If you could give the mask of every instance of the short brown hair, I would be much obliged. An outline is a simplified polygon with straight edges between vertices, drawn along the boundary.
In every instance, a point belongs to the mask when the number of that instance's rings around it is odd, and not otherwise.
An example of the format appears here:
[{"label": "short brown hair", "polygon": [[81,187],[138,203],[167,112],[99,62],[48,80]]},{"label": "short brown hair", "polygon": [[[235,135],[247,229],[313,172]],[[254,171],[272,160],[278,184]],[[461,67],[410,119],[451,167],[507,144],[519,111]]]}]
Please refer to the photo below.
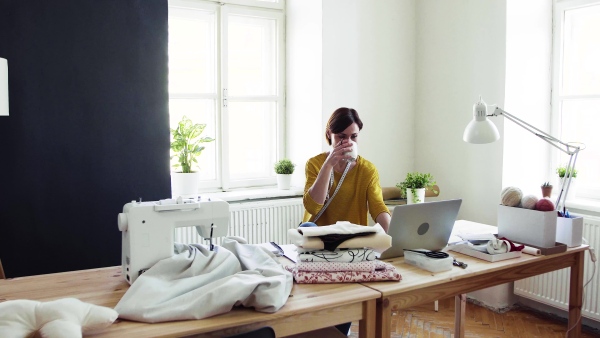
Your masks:
[{"label": "short brown hair", "polygon": [[325,132],[325,136],[329,145],[333,144],[332,143],[331,138],[329,134],[331,133],[335,134],[343,132],[347,128],[353,123],[357,124],[360,130],[362,130],[363,124],[356,110],[351,108],[341,107],[333,112],[328,121],[326,127]]}]

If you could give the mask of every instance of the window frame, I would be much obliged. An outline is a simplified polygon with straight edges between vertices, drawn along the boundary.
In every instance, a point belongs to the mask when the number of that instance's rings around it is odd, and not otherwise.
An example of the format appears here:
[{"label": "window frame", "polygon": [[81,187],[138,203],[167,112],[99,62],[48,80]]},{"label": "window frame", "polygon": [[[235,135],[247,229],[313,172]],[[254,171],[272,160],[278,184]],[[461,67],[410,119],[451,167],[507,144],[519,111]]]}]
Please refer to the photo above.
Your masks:
[{"label": "window frame", "polygon": [[[173,8],[206,10],[215,12],[216,49],[215,53],[216,65],[216,93],[212,94],[181,95],[169,93],[169,100],[186,98],[215,100],[215,115],[216,133],[215,137],[216,165],[215,163],[216,176],[214,180],[201,180],[198,192],[228,191],[245,188],[260,187],[267,187],[276,185],[276,174],[271,170],[266,177],[232,181],[229,174],[229,157],[224,155],[228,148],[228,114],[225,99],[229,102],[244,101],[263,101],[267,99],[276,103],[275,130],[276,140],[275,153],[271,155],[273,162],[285,156],[285,12],[285,0],[278,0],[273,3],[255,0],[224,0],[220,1],[208,0],[169,0],[168,7]],[[227,74],[227,14],[255,16],[274,19],[277,23],[276,30],[276,56],[277,60],[276,73],[276,95],[260,96],[259,95],[239,97],[225,95]]]},{"label": "window frame", "polygon": [[[594,95],[566,95],[562,94],[563,71],[562,66],[564,55],[564,43],[563,34],[565,11],[596,5],[600,5],[600,0],[554,0],[553,14],[552,51],[552,71],[551,94],[551,129],[553,135],[561,135],[562,127],[561,123],[562,105],[563,101],[575,99],[600,99],[600,94]],[[591,188],[580,185],[577,188],[577,198],[583,198],[600,200],[600,187],[595,187]],[[553,151],[551,157],[552,168],[556,168],[563,164],[560,151]],[[578,155],[578,163],[582,160]],[[584,149],[579,155],[585,154]]]},{"label": "window frame", "polygon": [[[220,67],[221,73],[220,77],[221,113],[221,132],[227,132],[229,123],[229,119],[228,108],[225,103],[225,97],[228,103],[233,102],[247,102],[252,101],[263,102],[267,100],[276,102],[276,137],[277,143],[273,163],[279,158],[283,157],[285,153],[285,72],[285,43],[284,39],[285,35],[284,14],[280,12],[272,11],[263,11],[255,9],[251,9],[233,5],[226,5],[221,7],[220,25],[221,33],[221,53],[222,57],[218,60],[224,63]],[[226,60],[227,52],[227,14],[267,17],[277,20],[277,64],[276,95],[268,95],[232,96],[227,93],[228,88],[227,79],[228,72]],[[227,156],[223,156],[221,160],[223,177],[223,190],[227,191],[232,189],[274,185],[276,184],[276,177],[274,171],[270,171],[270,176],[262,178],[234,181],[229,176],[229,170],[230,164]],[[227,135],[221,135],[223,150],[220,154],[223,154],[229,147]]]},{"label": "window frame", "polygon": [[276,0],[272,2],[267,1],[253,0],[206,0],[208,1],[212,1],[225,4],[237,5],[253,7],[264,8],[276,9],[283,10],[285,7],[285,0]]}]

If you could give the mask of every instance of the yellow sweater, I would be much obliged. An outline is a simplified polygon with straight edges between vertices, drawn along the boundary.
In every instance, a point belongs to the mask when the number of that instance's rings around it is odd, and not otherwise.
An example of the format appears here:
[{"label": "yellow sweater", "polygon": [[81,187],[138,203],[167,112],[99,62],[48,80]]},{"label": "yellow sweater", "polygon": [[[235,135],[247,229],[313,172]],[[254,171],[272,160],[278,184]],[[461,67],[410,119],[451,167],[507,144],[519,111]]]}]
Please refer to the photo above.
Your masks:
[{"label": "yellow sweater", "polygon": [[[372,163],[358,155],[357,163],[347,174],[340,189],[325,211],[316,222],[318,226],[334,224],[338,221],[348,221],[355,224],[368,225],[367,212],[369,212],[373,221],[382,212],[390,212],[384,203],[377,169]],[[303,201],[305,212],[303,222],[311,220],[321,209],[325,205],[316,203],[308,192],[315,180],[327,157],[327,153],[322,153],[307,160],[305,168],[306,180]],[[335,190],[342,174],[334,171],[334,183],[329,192],[330,197]]]}]

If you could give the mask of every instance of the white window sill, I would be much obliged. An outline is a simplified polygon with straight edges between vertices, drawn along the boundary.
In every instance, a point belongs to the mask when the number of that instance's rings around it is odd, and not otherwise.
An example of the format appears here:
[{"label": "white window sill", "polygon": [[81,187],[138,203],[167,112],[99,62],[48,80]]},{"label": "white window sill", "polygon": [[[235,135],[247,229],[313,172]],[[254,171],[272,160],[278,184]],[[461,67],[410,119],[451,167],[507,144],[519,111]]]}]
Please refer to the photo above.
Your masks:
[{"label": "white window sill", "polygon": [[566,207],[578,213],[582,213],[589,212],[596,213],[600,214],[600,200],[596,199],[574,198],[576,199],[567,199],[566,203]]},{"label": "white window sill", "polygon": [[246,202],[256,200],[283,198],[299,197],[303,196],[303,187],[292,187],[288,190],[282,190],[275,187],[271,188],[258,188],[242,189],[231,191],[205,192],[200,194],[221,199],[228,202]]}]

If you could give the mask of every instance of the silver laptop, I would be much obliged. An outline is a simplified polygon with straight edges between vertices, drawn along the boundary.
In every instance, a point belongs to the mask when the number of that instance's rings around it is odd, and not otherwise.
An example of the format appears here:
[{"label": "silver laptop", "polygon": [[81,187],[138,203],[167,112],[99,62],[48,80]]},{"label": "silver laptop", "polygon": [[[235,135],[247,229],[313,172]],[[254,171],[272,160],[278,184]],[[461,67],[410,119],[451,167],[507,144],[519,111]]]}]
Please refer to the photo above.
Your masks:
[{"label": "silver laptop", "polygon": [[392,237],[392,246],[381,254],[380,259],[386,259],[404,256],[404,249],[425,249],[434,251],[438,251],[447,246],[462,200],[460,199],[439,201],[397,206],[393,210],[388,234]]}]

